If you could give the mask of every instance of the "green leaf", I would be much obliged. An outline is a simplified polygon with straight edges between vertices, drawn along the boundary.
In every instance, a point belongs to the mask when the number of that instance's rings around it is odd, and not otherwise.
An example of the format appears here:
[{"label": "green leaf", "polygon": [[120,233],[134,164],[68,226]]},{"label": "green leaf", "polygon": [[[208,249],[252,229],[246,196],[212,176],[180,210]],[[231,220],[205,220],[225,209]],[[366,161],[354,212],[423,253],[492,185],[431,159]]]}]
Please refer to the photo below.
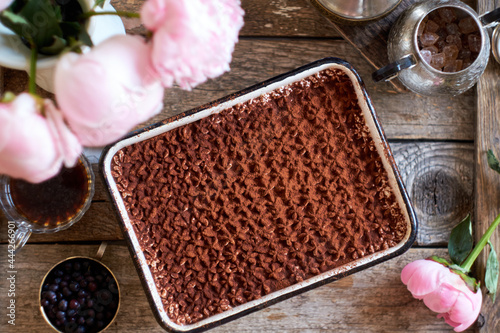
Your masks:
[{"label": "green leaf", "polygon": [[88,46],[91,47],[93,46],[93,43],[90,36],[87,31],[88,30],[82,30],[78,36],[78,40],[83,43],[83,44]]},{"label": "green leaf", "polygon": [[65,48],[67,43],[65,39],[55,36],[54,35],[53,44],[42,48],[38,51],[42,54],[49,55],[56,55],[61,53],[64,48]]},{"label": "green leaf", "polygon": [[448,252],[454,264],[460,265],[467,257],[472,250],[473,246],[472,225],[470,215],[469,215],[464,219],[455,227],[452,229],[448,245]]},{"label": "green leaf", "polygon": [[0,12],[0,20],[3,25],[13,31],[17,36],[24,37],[30,44],[33,40],[29,33],[32,29],[31,24],[22,16],[16,14],[12,12],[8,9]]},{"label": "green leaf", "polygon": [[487,152],[487,161],[490,168],[498,173],[500,173],[500,162],[495,155],[491,149],[490,148]]},{"label": "green leaf", "polygon": [[488,257],[486,265],[485,280],[485,285],[488,291],[492,298],[493,303],[495,301],[497,289],[499,273],[499,264],[497,255],[491,242],[487,242],[490,246],[490,253]]},{"label": "green leaf", "polygon": [[103,8],[104,4],[105,4],[105,0],[96,0],[95,3],[95,7],[97,7],[97,6],[101,8]]}]

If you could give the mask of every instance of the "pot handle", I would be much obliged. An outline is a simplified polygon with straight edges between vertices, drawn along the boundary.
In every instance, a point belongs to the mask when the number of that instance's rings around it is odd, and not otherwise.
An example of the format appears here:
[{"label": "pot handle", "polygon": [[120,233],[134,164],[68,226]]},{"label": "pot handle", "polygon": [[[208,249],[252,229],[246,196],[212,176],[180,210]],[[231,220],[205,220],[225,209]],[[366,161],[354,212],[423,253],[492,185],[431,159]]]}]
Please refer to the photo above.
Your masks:
[{"label": "pot handle", "polygon": [[413,67],[417,64],[417,60],[413,54],[409,54],[398,60],[383,67],[376,71],[372,75],[372,79],[376,82],[385,81],[389,81],[397,77],[400,71],[406,69]]},{"label": "pot handle", "polygon": [[484,27],[489,27],[498,24],[500,20],[500,7],[491,11],[480,16],[480,20]]}]

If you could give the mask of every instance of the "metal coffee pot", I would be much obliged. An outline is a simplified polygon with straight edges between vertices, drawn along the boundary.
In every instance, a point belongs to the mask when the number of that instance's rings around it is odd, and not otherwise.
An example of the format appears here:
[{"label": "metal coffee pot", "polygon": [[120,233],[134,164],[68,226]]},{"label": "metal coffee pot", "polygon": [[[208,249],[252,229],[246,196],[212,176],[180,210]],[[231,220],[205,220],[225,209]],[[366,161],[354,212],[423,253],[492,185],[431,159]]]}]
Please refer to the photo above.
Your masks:
[{"label": "metal coffee pot", "polygon": [[[390,64],[373,73],[374,82],[387,81],[397,77],[406,87],[415,92],[424,95],[459,95],[473,86],[478,80],[486,68],[490,53],[490,41],[488,35],[487,28],[495,25],[500,17],[500,8],[480,16],[469,6],[458,0],[426,0],[412,5],[400,16],[390,32],[388,42],[388,56]],[[445,72],[432,67],[423,57],[419,50],[418,39],[418,28],[426,16],[433,11],[445,7],[451,8],[458,11],[466,17],[470,16],[477,25],[481,39],[480,51],[474,61],[463,69],[453,72]]]}]

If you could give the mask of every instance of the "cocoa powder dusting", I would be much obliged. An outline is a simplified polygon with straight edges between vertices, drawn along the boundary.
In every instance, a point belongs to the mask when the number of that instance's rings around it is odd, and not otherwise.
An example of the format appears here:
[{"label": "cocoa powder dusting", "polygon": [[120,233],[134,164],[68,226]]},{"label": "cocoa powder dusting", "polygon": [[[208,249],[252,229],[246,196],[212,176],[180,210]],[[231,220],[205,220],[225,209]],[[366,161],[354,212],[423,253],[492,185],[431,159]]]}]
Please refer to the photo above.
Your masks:
[{"label": "cocoa powder dusting", "polygon": [[328,69],[288,86],[148,140],[124,148],[114,156],[112,171],[169,317],[177,324],[190,324],[302,281],[375,252],[394,246],[406,235],[406,223],[360,109],[352,83],[346,74],[340,70]]}]

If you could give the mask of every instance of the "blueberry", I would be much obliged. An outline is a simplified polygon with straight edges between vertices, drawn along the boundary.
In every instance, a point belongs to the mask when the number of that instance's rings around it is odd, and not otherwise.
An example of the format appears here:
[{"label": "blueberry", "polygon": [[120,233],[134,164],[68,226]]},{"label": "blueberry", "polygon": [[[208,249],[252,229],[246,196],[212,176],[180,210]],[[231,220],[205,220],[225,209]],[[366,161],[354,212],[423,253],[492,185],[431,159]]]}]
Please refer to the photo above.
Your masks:
[{"label": "blueberry", "polygon": [[72,293],[68,287],[64,287],[62,290],[62,295],[63,293],[64,297],[68,297],[71,296]]},{"label": "blueberry", "polygon": [[79,291],[78,294],[79,297],[83,297],[84,298],[88,296],[88,292],[87,294],[86,290],[83,289]]},{"label": "blueberry", "polygon": [[88,317],[85,322],[87,326],[93,326],[94,324],[94,318],[92,317]]},{"label": "blueberry", "polygon": [[72,270],[72,266],[73,266],[71,262],[66,262],[64,265],[64,267],[66,271],[70,271]]},{"label": "blueberry", "polygon": [[59,302],[58,306],[59,310],[64,311],[66,311],[68,306],[68,304],[67,300],[63,299]]},{"label": "blueberry", "polygon": [[79,282],[80,287],[82,288],[86,288],[88,284],[87,280],[83,279],[82,278]]},{"label": "blueberry", "polygon": [[65,320],[66,317],[66,313],[63,311],[58,311],[56,314],[56,318],[61,320]]},{"label": "blueberry", "polygon": [[93,309],[89,309],[88,311],[87,309],[86,316],[89,318],[94,318],[95,316],[95,311]]},{"label": "blueberry", "polygon": [[80,288],[79,284],[77,283],[79,282],[72,281],[69,285],[69,289],[74,292],[78,292]]},{"label": "blueberry", "polygon": [[67,317],[72,318],[74,318],[77,312],[75,309],[69,309],[66,314],[67,314]]},{"label": "blueberry", "polygon": [[46,283],[42,286],[42,291],[46,291],[50,289],[49,288],[50,284]]},{"label": "blueberry", "polygon": [[44,298],[44,299],[41,300],[41,306],[46,307],[50,306],[49,305],[49,301],[48,300]]},{"label": "blueberry", "polygon": [[78,326],[78,327],[75,332],[78,333],[85,333],[86,331],[85,327],[83,326]]},{"label": "blueberry", "polygon": [[77,318],[76,323],[79,325],[83,325],[85,322],[85,318],[82,316],[81,316]]},{"label": "blueberry", "polygon": [[67,287],[69,285],[68,281],[61,281],[59,284],[61,289],[62,288]]},{"label": "blueberry", "polygon": [[66,274],[62,277],[63,281],[69,281],[71,280],[71,276],[68,274]]},{"label": "blueberry", "polygon": [[61,270],[59,269],[54,271],[54,275],[57,277],[62,277],[64,274],[65,273]]},{"label": "blueberry", "polygon": [[97,286],[95,282],[89,282],[87,288],[89,291],[93,292],[97,290]]},{"label": "blueberry", "polygon": [[56,293],[52,291],[47,291],[42,294],[42,297],[46,299],[52,304],[56,303],[57,299]]},{"label": "blueberry", "polygon": [[59,285],[55,284],[51,284],[48,289],[48,290],[56,292],[59,288]]},{"label": "blueberry", "polygon": [[98,329],[100,329],[104,327],[104,322],[99,320],[96,324]]},{"label": "blueberry", "polygon": [[93,299],[88,299],[86,303],[86,304],[88,308],[92,308],[94,304],[94,303]]},{"label": "blueberry", "polygon": [[79,271],[81,268],[81,264],[79,262],[75,262],[73,265],[74,272],[75,271]]},{"label": "blueberry", "polygon": [[80,307],[80,303],[77,300],[73,299],[72,299],[69,304],[69,308],[71,309],[75,309],[76,310]]}]

